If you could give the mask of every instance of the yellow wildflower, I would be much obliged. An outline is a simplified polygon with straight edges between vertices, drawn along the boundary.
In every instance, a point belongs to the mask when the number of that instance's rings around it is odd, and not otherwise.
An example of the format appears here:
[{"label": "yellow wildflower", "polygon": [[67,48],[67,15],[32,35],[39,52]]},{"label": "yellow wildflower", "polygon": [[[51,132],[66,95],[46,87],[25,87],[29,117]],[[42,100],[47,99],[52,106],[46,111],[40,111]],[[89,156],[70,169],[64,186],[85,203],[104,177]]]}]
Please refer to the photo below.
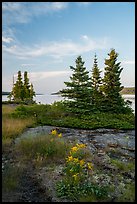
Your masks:
[{"label": "yellow wildflower", "polygon": [[80,160],[79,162],[81,167],[82,166],[83,166],[85,162],[83,161],[85,160]]},{"label": "yellow wildflower", "polygon": [[67,161],[68,162],[73,160],[73,157],[72,156],[68,156]]},{"label": "yellow wildflower", "polygon": [[71,148],[72,152],[76,152],[79,148],[75,146]]},{"label": "yellow wildflower", "polygon": [[57,131],[56,130],[52,130],[51,133],[52,135],[56,135],[57,133]]},{"label": "yellow wildflower", "polygon": [[84,144],[77,144],[75,145],[79,148],[85,148],[87,146]]},{"label": "yellow wildflower", "polygon": [[77,162],[78,164],[79,160],[78,158],[74,158],[73,160],[76,164]]},{"label": "yellow wildflower", "polygon": [[84,144],[79,144],[79,148],[85,148],[87,146]]},{"label": "yellow wildflower", "polygon": [[88,162],[87,165],[88,165],[88,169],[90,169],[90,171],[93,167],[93,165],[92,164]]},{"label": "yellow wildflower", "polygon": [[61,138],[62,137],[62,133],[58,134],[58,137]]}]

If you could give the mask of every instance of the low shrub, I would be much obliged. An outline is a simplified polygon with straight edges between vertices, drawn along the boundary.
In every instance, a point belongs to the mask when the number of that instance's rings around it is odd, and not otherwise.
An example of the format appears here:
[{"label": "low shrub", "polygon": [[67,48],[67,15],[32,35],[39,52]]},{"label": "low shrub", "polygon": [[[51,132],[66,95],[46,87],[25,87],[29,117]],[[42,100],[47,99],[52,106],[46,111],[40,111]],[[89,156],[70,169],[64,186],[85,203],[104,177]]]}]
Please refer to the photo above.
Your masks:
[{"label": "low shrub", "polygon": [[72,147],[70,151],[68,156],[66,158],[66,164],[63,170],[64,174],[64,178],[60,181],[56,183],[56,186],[57,196],[68,199],[77,201],[82,197],[93,196],[97,200],[101,198],[107,197],[107,192],[106,187],[103,186],[101,187],[90,182],[90,178],[92,175],[93,166],[92,162],[87,162],[86,159],[88,154],[85,150],[85,144],[76,144],[76,145]]},{"label": "low shrub", "polygon": [[30,106],[24,105],[18,106],[12,114],[14,117],[19,118],[33,117],[34,120],[36,125],[50,125],[66,127],[77,128],[89,129],[104,128],[129,129],[134,129],[135,125],[135,119],[134,114],[130,113],[131,114],[125,114],[105,113],[99,113],[101,112],[92,113],[92,112],[87,115],[82,115],[78,116],[72,113],[68,113],[65,108],[62,102],[56,102],[51,105],[47,104],[45,105],[41,105],[35,104]]}]

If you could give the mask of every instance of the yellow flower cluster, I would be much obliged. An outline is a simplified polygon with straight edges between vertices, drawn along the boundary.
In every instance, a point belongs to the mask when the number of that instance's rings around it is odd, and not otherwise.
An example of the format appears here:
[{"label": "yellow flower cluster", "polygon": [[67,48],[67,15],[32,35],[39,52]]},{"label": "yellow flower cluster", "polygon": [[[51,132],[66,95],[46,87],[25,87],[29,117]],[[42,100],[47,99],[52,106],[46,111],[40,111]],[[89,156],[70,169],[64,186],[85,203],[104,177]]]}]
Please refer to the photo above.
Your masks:
[{"label": "yellow flower cluster", "polygon": [[72,162],[76,164],[77,163],[78,164],[79,163],[81,167],[85,164],[85,162],[82,158],[80,161],[79,159],[72,156],[68,156],[66,159],[67,164],[68,162]]},{"label": "yellow flower cluster", "polygon": [[54,129],[51,131],[51,135],[54,135],[60,138],[62,137],[62,133],[59,133],[59,135],[56,129]]},{"label": "yellow flower cluster", "polygon": [[77,144],[71,148],[70,154],[77,152],[78,150],[86,147],[86,145],[84,144]]},{"label": "yellow flower cluster", "polygon": [[76,144],[76,145],[72,147],[69,153],[69,154],[66,159],[67,166],[66,167],[67,171],[66,171],[68,175],[72,177],[75,180],[73,181],[78,181],[78,180],[83,177],[80,176],[84,175],[87,172],[93,169],[93,167],[92,163],[88,162],[87,162],[83,159],[82,159],[80,154],[82,153],[80,152],[79,151],[79,150],[86,147],[86,145],[84,144]]},{"label": "yellow flower cluster", "polygon": [[84,144],[77,144],[71,148],[69,154],[66,158],[66,168],[65,166],[66,177],[67,175],[69,179],[73,179],[73,181],[76,185],[79,182],[83,181],[86,177],[92,173],[93,166],[91,162],[87,162],[83,159],[84,157],[84,151],[80,151],[87,146]]},{"label": "yellow flower cluster", "polygon": [[77,144],[75,145],[79,148],[85,148],[87,146],[84,144]]}]

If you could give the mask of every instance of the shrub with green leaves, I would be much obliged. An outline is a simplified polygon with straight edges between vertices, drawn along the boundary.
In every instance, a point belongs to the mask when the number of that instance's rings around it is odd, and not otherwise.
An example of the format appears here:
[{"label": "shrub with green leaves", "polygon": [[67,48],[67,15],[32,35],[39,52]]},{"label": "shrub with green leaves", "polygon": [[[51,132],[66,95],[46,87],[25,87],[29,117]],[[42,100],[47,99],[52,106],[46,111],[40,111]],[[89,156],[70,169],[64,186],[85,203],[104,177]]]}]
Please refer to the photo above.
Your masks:
[{"label": "shrub with green leaves", "polygon": [[99,199],[108,195],[106,190],[104,186],[103,188],[93,184],[90,181],[90,176],[92,176],[92,174],[93,166],[91,162],[87,162],[85,159],[87,158],[87,154],[85,150],[86,146],[85,144],[76,144],[76,145],[72,147],[70,151],[68,156],[66,158],[66,164],[63,170],[64,174],[64,178],[60,181],[58,182],[56,186],[57,194],[60,197],[64,197],[73,200],[77,200],[81,197],[92,195],[93,195]]}]

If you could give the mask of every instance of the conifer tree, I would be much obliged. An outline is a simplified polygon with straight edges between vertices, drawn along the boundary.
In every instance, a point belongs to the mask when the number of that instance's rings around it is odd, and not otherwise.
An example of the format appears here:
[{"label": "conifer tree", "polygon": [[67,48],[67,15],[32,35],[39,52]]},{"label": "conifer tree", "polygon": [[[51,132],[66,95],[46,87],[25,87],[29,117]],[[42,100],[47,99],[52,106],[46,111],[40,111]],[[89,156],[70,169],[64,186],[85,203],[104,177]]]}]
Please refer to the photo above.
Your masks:
[{"label": "conifer tree", "polygon": [[13,101],[19,102],[22,101],[28,104],[29,103],[33,103],[33,96],[35,96],[35,94],[34,89],[32,83],[30,86],[29,81],[29,79],[27,73],[27,71],[24,72],[24,82],[23,84],[22,78],[21,71],[18,71],[18,75],[16,83],[14,84],[13,85],[12,91],[10,92],[9,96],[8,96],[11,101],[11,98],[13,98]]},{"label": "conifer tree", "polygon": [[25,71],[24,74],[24,99],[29,99],[30,97],[30,87],[28,75],[27,71]]},{"label": "conifer tree", "polygon": [[13,87],[13,92],[12,90],[13,94],[14,100],[18,101],[22,101],[24,97],[23,96],[23,84],[22,80],[21,71],[18,71],[18,75],[17,80]]},{"label": "conifer tree", "polygon": [[33,86],[33,84],[31,82],[30,89],[30,100],[33,101],[33,96],[35,96],[35,92]]},{"label": "conifer tree", "polygon": [[94,62],[92,70],[91,83],[92,88],[93,92],[92,97],[92,102],[94,106],[94,110],[101,110],[101,103],[103,95],[100,89],[102,83],[102,79],[100,75],[101,72],[98,67],[97,57],[95,53],[94,60]]},{"label": "conifer tree", "polygon": [[124,112],[126,109],[126,104],[120,93],[120,92],[123,88],[123,86],[121,86],[120,77],[120,75],[123,69],[120,64],[122,62],[117,62],[118,53],[115,52],[115,49],[112,49],[108,55],[110,57],[107,59],[105,59],[105,66],[106,64],[105,71],[103,81],[102,91],[103,91],[105,97],[104,104],[104,111],[109,111],[118,113],[120,112]]},{"label": "conifer tree", "polygon": [[73,72],[72,76],[70,78],[71,81],[69,82],[64,82],[67,87],[67,88],[60,91],[61,95],[67,99],[65,102],[68,108],[68,110],[74,113],[80,114],[84,114],[90,111],[91,109],[91,92],[92,92],[90,83],[89,82],[89,73],[90,72],[86,71],[86,67],[84,67],[84,61],[82,61],[82,57],[80,56],[78,56],[75,62],[76,62],[76,67],[70,66],[70,68]]}]

